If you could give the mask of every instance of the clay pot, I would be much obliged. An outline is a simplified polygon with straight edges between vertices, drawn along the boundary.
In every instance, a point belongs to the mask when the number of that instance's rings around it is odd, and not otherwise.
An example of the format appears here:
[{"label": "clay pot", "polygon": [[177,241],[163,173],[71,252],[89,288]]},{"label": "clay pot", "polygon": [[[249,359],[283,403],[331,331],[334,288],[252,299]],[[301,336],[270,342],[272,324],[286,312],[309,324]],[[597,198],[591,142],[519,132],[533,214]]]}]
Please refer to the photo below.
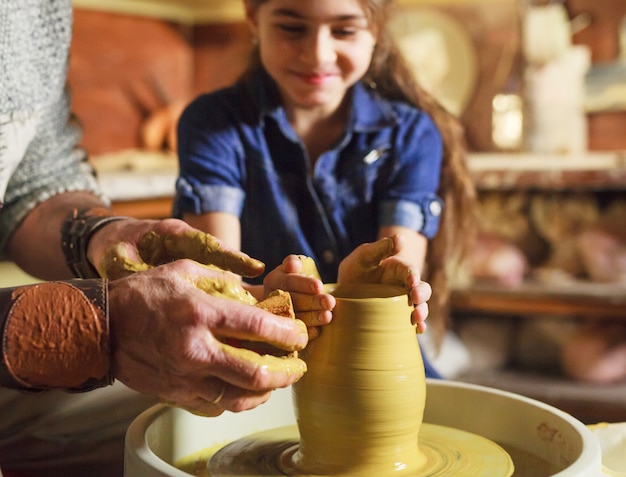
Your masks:
[{"label": "clay pot", "polygon": [[400,288],[379,285],[343,284],[329,286],[329,290],[337,299],[332,323],[324,327],[320,336],[310,343],[302,355],[308,366],[308,372],[293,388],[295,410],[300,436],[299,448],[293,457],[292,462],[299,474],[367,476],[378,475],[416,475],[416,470],[423,465],[425,458],[418,450],[418,436],[423,417],[426,391],[424,368],[414,327],[410,317],[412,309],[408,302],[406,291]]}]

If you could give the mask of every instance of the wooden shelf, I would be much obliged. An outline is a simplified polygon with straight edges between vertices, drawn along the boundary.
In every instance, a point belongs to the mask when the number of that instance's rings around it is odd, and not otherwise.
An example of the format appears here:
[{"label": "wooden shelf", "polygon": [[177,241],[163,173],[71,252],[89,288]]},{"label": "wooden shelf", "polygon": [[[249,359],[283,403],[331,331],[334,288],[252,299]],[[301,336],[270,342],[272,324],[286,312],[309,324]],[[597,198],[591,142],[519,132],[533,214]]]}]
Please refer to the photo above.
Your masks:
[{"label": "wooden shelf", "polygon": [[490,153],[469,155],[469,167],[478,190],[486,191],[495,190],[614,190],[626,190],[626,150],[602,153],[590,153],[578,156],[531,154],[522,153],[498,154]]},{"label": "wooden shelf", "polygon": [[519,287],[509,289],[501,287],[485,285],[477,285],[453,290],[451,298],[452,311],[463,313],[484,313],[521,316],[552,315],[556,317],[578,317],[626,321],[626,286],[622,284],[601,284],[580,281],[565,285],[549,285],[538,283],[526,283]]},{"label": "wooden shelf", "polygon": [[[450,303],[452,315],[460,320],[488,316],[503,320],[512,319],[520,325],[526,325],[524,321],[545,318],[577,322],[583,320],[590,322],[605,320],[626,324],[626,284],[604,284],[581,280],[556,283],[530,280],[515,288],[484,284],[477,284],[453,290]],[[531,154],[470,154],[469,161],[470,170],[479,193],[498,192],[523,192],[532,196],[555,192],[588,193],[610,197],[624,197],[626,190],[626,151],[595,152],[577,156]],[[601,421],[618,422],[626,419],[626,411],[622,403],[626,384],[601,387],[594,383],[578,383],[550,368],[551,362],[543,363],[532,370],[523,368],[523,363],[510,358],[509,369],[473,369],[461,376],[460,380],[526,395],[557,407],[588,423]]]}]

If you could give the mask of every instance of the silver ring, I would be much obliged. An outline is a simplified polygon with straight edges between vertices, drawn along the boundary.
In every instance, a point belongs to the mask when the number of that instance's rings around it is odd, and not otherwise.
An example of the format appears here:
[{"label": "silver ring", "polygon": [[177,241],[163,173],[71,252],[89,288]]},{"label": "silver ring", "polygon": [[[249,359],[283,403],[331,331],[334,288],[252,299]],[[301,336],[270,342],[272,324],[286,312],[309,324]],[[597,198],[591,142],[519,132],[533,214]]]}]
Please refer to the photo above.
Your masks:
[{"label": "silver ring", "polygon": [[210,400],[210,404],[215,405],[219,404],[219,403],[222,399],[225,393],[227,384],[226,382],[222,381],[222,386],[220,390],[216,396],[211,402]]}]

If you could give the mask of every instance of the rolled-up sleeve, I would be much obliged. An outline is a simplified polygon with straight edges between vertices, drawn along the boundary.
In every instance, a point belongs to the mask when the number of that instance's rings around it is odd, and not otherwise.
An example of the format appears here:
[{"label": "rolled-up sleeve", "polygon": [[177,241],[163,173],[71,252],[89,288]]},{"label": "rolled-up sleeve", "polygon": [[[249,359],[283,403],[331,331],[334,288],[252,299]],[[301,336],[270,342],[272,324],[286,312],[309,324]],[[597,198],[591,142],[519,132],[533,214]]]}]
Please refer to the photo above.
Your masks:
[{"label": "rolled-up sleeve", "polygon": [[412,109],[406,108],[399,113],[405,115],[399,123],[399,130],[393,150],[395,166],[383,193],[378,212],[378,221],[381,226],[402,226],[415,230],[429,238],[433,238],[438,231],[444,204],[437,192],[439,188],[443,149],[441,135],[431,118],[422,112]]},{"label": "rolled-up sleeve", "polygon": [[198,98],[187,107],[180,119],[178,129],[179,176],[176,183],[176,194],[174,202],[174,216],[181,218],[185,213],[200,214],[216,211],[230,213],[240,217],[246,197],[244,185],[246,175],[244,163],[243,146],[230,117],[231,105],[226,101],[222,102],[214,96],[206,95]]},{"label": "rolled-up sleeve", "polygon": [[245,198],[245,194],[240,188],[218,185],[206,185],[198,183],[192,183],[184,177],[178,177],[176,184],[176,197],[174,215],[181,218],[183,213],[187,213],[200,214],[212,211],[218,211],[240,216],[242,211]]},{"label": "rolled-up sleeve", "polygon": [[395,201],[382,201],[379,216],[379,221],[382,226],[402,226],[419,232],[429,238],[433,238],[436,234],[439,228],[441,214],[443,209],[443,201],[433,193],[423,197],[419,203],[401,200]]}]

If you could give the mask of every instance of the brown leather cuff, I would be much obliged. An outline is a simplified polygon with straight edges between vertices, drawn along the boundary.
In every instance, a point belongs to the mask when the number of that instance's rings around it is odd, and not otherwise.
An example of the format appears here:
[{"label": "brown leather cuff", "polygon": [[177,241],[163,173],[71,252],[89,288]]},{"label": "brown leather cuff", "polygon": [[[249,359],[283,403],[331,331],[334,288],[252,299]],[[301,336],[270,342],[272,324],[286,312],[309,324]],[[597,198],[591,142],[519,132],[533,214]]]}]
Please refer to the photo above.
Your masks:
[{"label": "brown leather cuff", "polygon": [[108,291],[106,279],[91,279],[60,282],[49,282],[0,290],[0,336],[1,340],[0,373],[0,386],[14,389],[37,392],[52,389],[62,389],[72,392],[83,392],[111,384],[108,312]]},{"label": "brown leather cuff", "polygon": [[79,278],[99,278],[100,274],[90,262],[87,257],[87,249],[91,236],[99,229],[108,223],[114,221],[127,219],[127,217],[117,216],[113,215],[111,210],[104,208],[90,208],[92,209],[81,210],[75,209],[62,224],[61,233],[61,242],[67,265],[75,276]]}]

